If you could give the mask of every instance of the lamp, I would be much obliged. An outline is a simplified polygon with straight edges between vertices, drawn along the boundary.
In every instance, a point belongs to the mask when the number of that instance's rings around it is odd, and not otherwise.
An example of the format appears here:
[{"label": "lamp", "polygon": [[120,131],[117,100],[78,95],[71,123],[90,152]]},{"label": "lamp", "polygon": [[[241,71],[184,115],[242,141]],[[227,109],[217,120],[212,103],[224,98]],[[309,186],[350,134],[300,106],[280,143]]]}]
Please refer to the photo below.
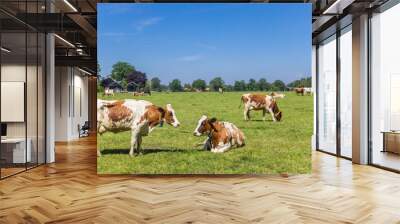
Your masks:
[{"label": "lamp", "polygon": [[78,10],[67,0],[63,0],[65,4],[69,6],[74,12],[78,12]]},{"label": "lamp", "polygon": [[12,51],[4,47],[1,47],[1,51],[3,51],[7,53],[10,53]]},{"label": "lamp", "polygon": [[73,48],[75,48],[75,45],[65,39],[60,36],[56,34],[53,35],[58,38],[58,39],[62,41]]}]

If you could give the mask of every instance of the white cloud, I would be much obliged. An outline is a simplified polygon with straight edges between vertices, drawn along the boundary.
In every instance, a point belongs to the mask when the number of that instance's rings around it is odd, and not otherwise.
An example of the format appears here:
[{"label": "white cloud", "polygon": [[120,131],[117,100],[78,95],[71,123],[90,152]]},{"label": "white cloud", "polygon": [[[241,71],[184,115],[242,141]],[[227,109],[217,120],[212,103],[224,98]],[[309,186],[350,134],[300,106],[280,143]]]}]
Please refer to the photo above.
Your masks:
[{"label": "white cloud", "polygon": [[150,26],[156,25],[157,24],[163,20],[163,18],[159,17],[154,17],[146,19],[145,19],[138,22],[135,26],[135,27],[137,31],[141,31],[146,28]]},{"label": "white cloud", "polygon": [[178,58],[179,61],[183,61],[188,62],[197,61],[201,59],[202,57],[201,55],[197,54],[193,55],[189,55],[181,57]]}]

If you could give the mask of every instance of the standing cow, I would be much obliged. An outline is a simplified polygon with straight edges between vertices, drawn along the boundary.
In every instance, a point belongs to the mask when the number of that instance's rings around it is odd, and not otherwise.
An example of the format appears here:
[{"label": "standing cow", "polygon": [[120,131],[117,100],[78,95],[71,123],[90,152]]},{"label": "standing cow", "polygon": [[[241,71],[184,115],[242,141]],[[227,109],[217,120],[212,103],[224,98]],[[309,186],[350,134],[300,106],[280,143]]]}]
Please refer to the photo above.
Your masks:
[{"label": "standing cow", "polygon": [[297,87],[293,89],[297,96],[298,95],[304,96],[305,89],[303,88],[305,87]]},{"label": "standing cow", "polygon": [[[167,104],[165,108],[159,107],[147,101],[141,100],[110,101],[98,100],[97,105],[97,133],[102,134],[108,131],[116,133],[126,131],[131,131],[131,146],[129,155],[132,156],[136,153],[140,153],[140,149],[142,140],[142,136],[147,136],[157,125],[161,125],[165,122],[177,128],[180,124],[176,116],[176,114],[171,104]],[[101,156],[99,148],[96,155]]]},{"label": "standing cow", "polygon": [[110,89],[108,88],[104,90],[104,92],[103,96],[114,96],[114,93],[113,89]]},{"label": "standing cow", "polygon": [[312,88],[310,87],[305,87],[303,88],[304,90],[303,94],[306,95],[312,95]]},{"label": "standing cow", "polygon": [[263,112],[263,119],[265,122],[265,115],[267,111],[270,113],[274,122],[279,121],[282,119],[282,111],[279,110],[275,97],[268,95],[257,94],[253,94],[247,93],[249,94],[243,94],[241,97],[241,101],[244,105],[244,119],[249,121],[250,117],[250,111],[253,110],[262,110]]},{"label": "standing cow", "polygon": [[201,136],[207,134],[208,136],[206,140],[203,144],[207,150],[211,150],[211,152],[218,153],[222,153],[227,151],[233,147],[241,147],[245,145],[245,138],[243,132],[239,129],[233,124],[229,122],[222,121],[218,121],[214,118],[208,119],[207,116],[203,115],[198,122],[198,124],[193,133],[196,136]]}]

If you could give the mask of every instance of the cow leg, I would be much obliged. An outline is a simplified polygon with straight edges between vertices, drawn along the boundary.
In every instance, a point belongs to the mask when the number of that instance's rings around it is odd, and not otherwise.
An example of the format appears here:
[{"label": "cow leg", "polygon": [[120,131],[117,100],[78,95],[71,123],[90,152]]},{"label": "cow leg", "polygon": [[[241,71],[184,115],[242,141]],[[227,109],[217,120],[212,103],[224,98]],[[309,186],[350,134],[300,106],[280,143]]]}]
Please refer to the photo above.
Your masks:
[{"label": "cow leg", "polygon": [[246,121],[249,120],[250,120],[250,108],[249,107],[245,107],[244,113],[244,117]]},{"label": "cow leg", "polygon": [[263,121],[267,120],[266,119],[266,109],[264,108],[262,112],[263,114]]},{"label": "cow leg", "polygon": [[[97,146],[97,157],[101,157],[101,154],[99,146]],[[99,128],[97,128],[97,133],[100,133],[100,137],[102,135],[99,130]],[[100,138],[98,138],[98,141],[100,141]],[[96,126],[99,127],[99,125]]]},{"label": "cow leg", "polygon": [[140,154],[142,153],[141,150],[142,137],[140,134],[137,139],[137,153]]},{"label": "cow leg", "polygon": [[273,110],[270,108],[268,108],[269,113],[271,114],[272,118],[272,119],[275,123],[276,121]]},{"label": "cow leg", "polygon": [[136,131],[132,131],[131,136],[131,145],[129,154],[130,156],[134,156],[136,143],[137,141],[138,136],[138,132],[135,130]]},{"label": "cow leg", "polygon": [[228,144],[219,145],[216,147],[210,150],[214,153],[223,153],[227,151],[231,148],[231,144],[227,143]]}]

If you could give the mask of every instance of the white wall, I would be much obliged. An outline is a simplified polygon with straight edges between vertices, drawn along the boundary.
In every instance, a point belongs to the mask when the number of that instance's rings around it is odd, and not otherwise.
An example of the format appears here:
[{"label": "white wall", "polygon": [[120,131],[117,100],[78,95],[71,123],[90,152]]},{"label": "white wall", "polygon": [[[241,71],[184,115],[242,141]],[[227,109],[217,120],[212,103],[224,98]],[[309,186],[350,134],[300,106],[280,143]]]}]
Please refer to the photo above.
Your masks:
[{"label": "white wall", "polygon": [[[2,82],[23,82],[26,84],[26,109],[24,102],[22,108],[19,108],[19,112],[27,115],[26,120],[19,122],[7,122],[7,137],[12,138],[25,138],[25,133],[31,145],[30,144],[32,158],[32,162],[44,163],[45,138],[44,140],[45,131],[44,128],[45,124],[44,115],[44,86],[42,68],[35,66],[15,63],[9,64],[5,63],[1,65]],[[13,113],[12,108],[1,107],[2,112]],[[20,94],[24,95],[24,90],[21,90]],[[7,95],[2,95],[2,98],[7,97]],[[39,161],[35,161],[38,157]]]},{"label": "white wall", "polygon": [[69,72],[69,68],[65,67],[56,67],[55,70],[55,141],[68,141],[69,126],[68,122],[69,114],[69,89],[70,81]]},{"label": "white wall", "polygon": [[74,91],[72,92],[73,96],[71,96],[74,101],[70,104],[73,105],[72,111],[71,128],[72,126],[71,132],[72,138],[79,138],[78,125],[83,125],[85,121],[88,121],[88,79],[86,76],[82,76],[82,73],[75,69],[74,72],[74,82],[73,80]]},{"label": "white wall", "polygon": [[79,138],[78,125],[83,125],[88,119],[88,78],[81,72],[78,69],[70,67],[56,67],[56,76],[55,107],[56,130],[55,139],[57,141],[69,141]]},{"label": "white wall", "polygon": [[[1,80],[4,81],[12,81],[25,82],[26,69],[25,64],[21,65],[17,64],[3,64],[1,67]],[[7,123],[7,136],[10,137],[25,137],[25,122],[11,122]],[[2,110],[6,110],[6,108],[1,108]]]}]

